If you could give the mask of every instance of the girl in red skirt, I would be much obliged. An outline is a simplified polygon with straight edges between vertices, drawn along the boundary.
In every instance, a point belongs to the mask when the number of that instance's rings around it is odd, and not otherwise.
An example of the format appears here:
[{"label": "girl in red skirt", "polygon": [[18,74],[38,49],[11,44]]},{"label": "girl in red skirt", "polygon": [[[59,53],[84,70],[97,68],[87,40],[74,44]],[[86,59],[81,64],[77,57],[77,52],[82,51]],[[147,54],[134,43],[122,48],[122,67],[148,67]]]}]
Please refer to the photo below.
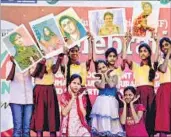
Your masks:
[{"label": "girl in red skirt", "polygon": [[34,83],[35,81],[34,94],[34,109],[31,122],[31,129],[35,131],[36,132],[38,137],[42,137],[43,135],[43,131],[50,131],[50,136],[56,137],[56,131],[59,131],[60,123],[60,116],[58,102],[56,92],[54,85],[55,78],[54,75],[57,71],[62,60],[63,59],[59,56],[57,62],[56,60],[56,64],[53,64],[53,61],[55,61],[51,58],[47,60],[45,60],[38,64],[35,70],[32,75],[34,78],[35,76]]},{"label": "girl in red skirt", "polygon": [[171,133],[171,41],[169,38],[165,37],[160,40],[160,48],[163,54],[164,54],[163,58],[160,62],[160,64],[158,68],[159,73],[160,77],[160,86],[157,91],[156,100],[156,113],[155,126],[155,130],[159,132],[166,133]]},{"label": "girl in red skirt", "polygon": [[[123,59],[125,59],[125,61],[129,66],[129,67],[133,72],[134,77],[135,81],[135,84],[137,88],[137,94],[140,94],[140,103],[144,105],[146,110],[147,110],[145,114],[144,114],[146,129],[149,135],[153,136],[154,134],[154,128],[155,116],[154,101],[155,96],[154,87],[154,82],[156,66],[158,59],[158,54],[155,55],[154,65],[151,61],[151,57],[152,53],[151,49],[149,45],[145,43],[140,44],[139,48],[138,48],[140,59],[141,57],[141,62],[142,63],[138,64],[132,61],[127,60],[126,57],[126,46],[128,42],[129,39],[131,39],[131,35],[132,34],[128,33],[125,38],[125,45],[123,51],[125,54],[123,55]],[[155,40],[157,45],[158,45],[157,39],[155,36],[154,39]],[[156,48],[156,53],[158,53],[158,48]]]}]

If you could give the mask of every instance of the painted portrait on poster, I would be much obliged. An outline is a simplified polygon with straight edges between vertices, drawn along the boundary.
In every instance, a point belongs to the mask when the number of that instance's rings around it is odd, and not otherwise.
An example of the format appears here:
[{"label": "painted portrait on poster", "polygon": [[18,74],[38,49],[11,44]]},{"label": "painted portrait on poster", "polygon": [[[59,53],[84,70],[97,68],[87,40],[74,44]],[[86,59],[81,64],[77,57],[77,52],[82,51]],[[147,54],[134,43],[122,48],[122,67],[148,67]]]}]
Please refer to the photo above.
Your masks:
[{"label": "painted portrait on poster", "polygon": [[132,23],[131,27],[133,36],[136,37],[142,38],[143,37],[149,37],[147,38],[151,37],[154,32],[157,32],[158,24],[159,14],[159,10],[158,6],[155,5],[157,4],[150,2],[141,2],[141,4],[134,6],[133,9]]},{"label": "painted portrait on poster", "polygon": [[70,8],[61,13],[56,16],[57,23],[63,36],[64,37],[67,44],[67,47],[70,48],[76,44],[77,44],[84,40],[85,38],[86,40],[87,33],[86,29],[82,23],[81,24],[81,19],[79,18],[77,14],[74,10],[73,8]]},{"label": "painted portrait on poster", "polygon": [[30,25],[33,32],[37,41],[40,46],[41,49],[44,53],[47,58],[51,57],[60,53],[63,52],[63,47],[65,43],[63,38],[58,28],[53,14],[50,14],[30,22]]},{"label": "painted portrait on poster", "polygon": [[90,29],[94,35],[103,37],[112,36],[124,36],[127,28],[126,25],[125,9],[121,8],[118,9],[114,8],[116,9],[111,9],[97,10],[89,11],[89,19]]},{"label": "painted portrait on poster", "polygon": [[15,30],[11,32],[6,36],[3,38],[3,42],[6,48],[10,55],[14,57],[14,62],[15,60],[16,65],[22,73],[23,72],[24,72],[30,68],[35,64],[41,60],[43,56],[41,52],[24,25],[20,25],[20,26],[15,29]]}]

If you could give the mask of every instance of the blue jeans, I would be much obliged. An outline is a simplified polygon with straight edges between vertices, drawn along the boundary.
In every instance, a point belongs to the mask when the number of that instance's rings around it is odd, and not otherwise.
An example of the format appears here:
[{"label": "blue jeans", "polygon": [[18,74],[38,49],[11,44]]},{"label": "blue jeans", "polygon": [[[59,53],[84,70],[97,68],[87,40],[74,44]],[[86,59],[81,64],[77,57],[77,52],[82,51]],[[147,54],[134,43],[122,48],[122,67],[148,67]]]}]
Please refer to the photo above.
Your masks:
[{"label": "blue jeans", "polygon": [[11,111],[12,111],[13,121],[14,128],[13,135],[15,137],[29,137],[30,135],[30,123],[33,109],[33,105],[31,104],[26,105],[16,104],[10,103]]}]

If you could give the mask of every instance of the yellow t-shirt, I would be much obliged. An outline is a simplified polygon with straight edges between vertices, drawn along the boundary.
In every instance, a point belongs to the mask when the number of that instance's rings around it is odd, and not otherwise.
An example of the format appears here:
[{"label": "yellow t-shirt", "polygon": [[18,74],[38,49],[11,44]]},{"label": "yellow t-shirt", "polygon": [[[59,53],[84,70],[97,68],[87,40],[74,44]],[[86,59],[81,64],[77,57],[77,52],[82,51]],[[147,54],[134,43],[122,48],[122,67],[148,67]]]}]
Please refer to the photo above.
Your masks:
[{"label": "yellow t-shirt", "polygon": [[149,79],[149,73],[150,67],[147,65],[140,66],[140,65],[134,62],[133,61],[132,68],[133,74],[135,81],[135,85],[138,86],[142,86],[147,85],[154,86],[154,82],[150,82]]},{"label": "yellow t-shirt", "polygon": [[117,75],[119,80],[120,80],[123,74],[123,72],[121,68],[122,67],[118,67],[118,68],[113,70],[110,74],[112,76]]},{"label": "yellow t-shirt", "polygon": [[[161,84],[164,83],[166,83],[171,82],[171,60],[169,60],[167,67],[167,69],[165,73],[159,72],[159,74],[160,80],[159,80]],[[162,63],[163,65],[164,60],[165,59],[161,59],[160,63],[158,64],[160,64],[159,67]]]},{"label": "yellow t-shirt", "polygon": [[50,60],[47,60],[45,66],[46,64],[46,69],[48,73],[46,75],[45,73],[42,79],[38,78],[35,79],[35,84],[42,85],[50,85],[54,84],[55,78],[53,72],[52,74],[52,69],[51,68],[53,64],[53,60],[52,59],[48,59]]},{"label": "yellow t-shirt", "polygon": [[85,86],[86,82],[87,74],[86,63],[82,63],[78,65],[76,64],[71,64],[70,69],[70,76],[73,74],[79,74],[82,78],[82,85]]}]

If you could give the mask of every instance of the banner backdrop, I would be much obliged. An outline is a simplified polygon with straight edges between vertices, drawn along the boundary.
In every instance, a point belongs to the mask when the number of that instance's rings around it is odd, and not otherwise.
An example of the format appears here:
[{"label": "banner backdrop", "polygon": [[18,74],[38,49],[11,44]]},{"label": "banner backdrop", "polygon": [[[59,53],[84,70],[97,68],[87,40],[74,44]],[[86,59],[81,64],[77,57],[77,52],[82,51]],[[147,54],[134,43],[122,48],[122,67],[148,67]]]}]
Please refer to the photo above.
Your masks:
[{"label": "banner backdrop", "polygon": [[[13,4],[13,6],[9,6],[8,4],[3,4],[1,7],[1,37],[5,36],[8,33],[14,29],[21,24],[24,24],[35,41],[35,38],[29,24],[29,22],[33,21],[39,18],[47,15],[53,13],[55,16],[67,9],[71,7],[76,11],[77,15],[81,18],[82,22],[88,31],[92,32],[89,28],[89,18],[88,13],[92,10],[112,9],[119,8],[125,8],[125,16],[126,22],[125,22],[127,30],[131,28],[133,12],[137,4],[141,4],[141,1],[131,4],[125,1],[120,2],[114,1],[108,3],[108,7],[105,1],[104,4],[107,7],[102,7],[102,2],[94,1],[93,0],[91,5],[90,2],[80,1],[76,2],[63,2],[63,5],[61,1],[55,5],[52,6],[44,3],[45,2],[34,4]],[[9,82],[6,81],[6,64],[9,59],[8,53],[2,43],[1,46],[1,105],[1,136],[11,136],[13,127],[12,122],[12,118],[10,108],[8,103],[9,97]],[[117,63],[119,67],[121,62],[120,55],[122,49],[123,43],[123,36],[110,36],[108,37],[95,37],[95,47],[94,51],[97,59],[105,59],[104,54],[106,50],[110,47],[114,47],[118,50],[119,58]],[[152,2],[154,8],[158,8],[159,15],[158,18],[158,25],[157,32],[159,37],[166,36],[171,38],[171,8],[169,7],[170,3],[165,6],[161,5],[160,2]],[[149,37],[145,38],[133,38],[130,44],[129,44],[127,53],[129,59],[138,63],[140,62],[137,50],[138,45],[143,41],[149,43],[152,49],[154,55],[155,50],[156,46],[154,40]],[[87,87],[91,100],[92,104],[94,103],[95,99],[98,94],[98,90],[94,86],[95,77],[94,76],[94,65],[92,62],[91,68],[88,74],[86,87]],[[123,88],[129,85],[134,85],[134,82],[132,72],[127,68],[126,68],[123,76],[118,86],[118,90],[122,93]],[[55,85],[59,100],[61,95],[65,89],[65,80],[60,70],[56,73],[56,78]],[[83,62],[88,58],[88,41],[86,40],[81,43],[81,48],[80,61]],[[159,85],[158,78],[158,74],[156,74],[155,83],[155,89],[157,89]],[[36,135],[33,132],[32,135]],[[16,92],[17,95],[17,89]]]}]

